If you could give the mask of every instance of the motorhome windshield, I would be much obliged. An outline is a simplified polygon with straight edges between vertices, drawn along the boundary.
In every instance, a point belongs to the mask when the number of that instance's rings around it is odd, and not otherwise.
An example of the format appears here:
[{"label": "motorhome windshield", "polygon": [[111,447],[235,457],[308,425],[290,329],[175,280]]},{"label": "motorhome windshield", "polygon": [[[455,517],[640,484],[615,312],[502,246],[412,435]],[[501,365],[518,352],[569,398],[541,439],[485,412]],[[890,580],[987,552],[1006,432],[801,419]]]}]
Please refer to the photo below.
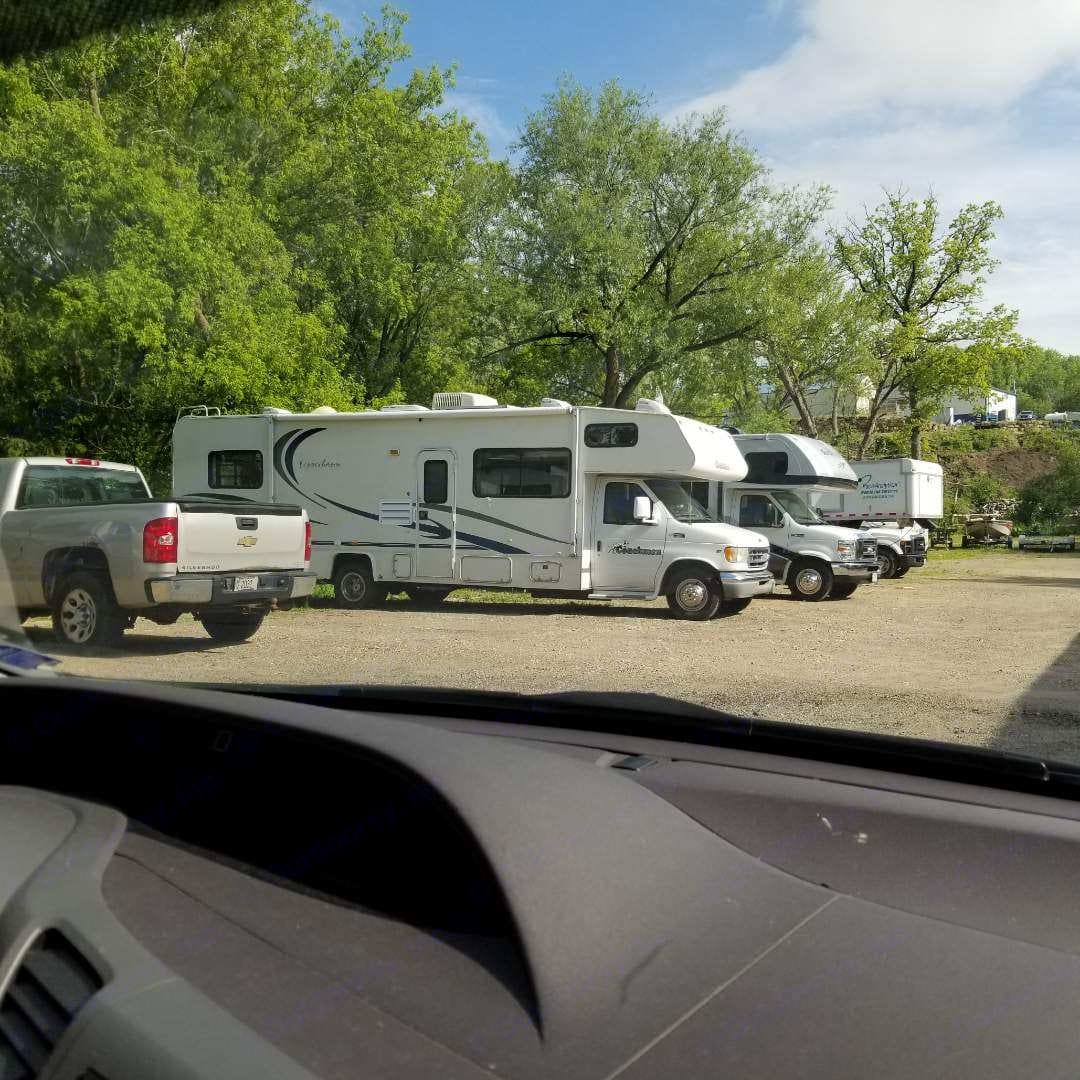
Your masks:
[{"label": "motorhome windshield", "polygon": [[770,493],[772,497],[791,517],[798,525],[822,524],[824,520],[818,512],[807,504],[799,495],[788,491],[774,491]]},{"label": "motorhome windshield", "polygon": [[691,495],[682,482],[674,479],[661,477],[650,477],[647,482],[650,488],[665,506],[670,514],[678,520],[685,523],[698,522],[714,522],[718,520],[707,508]]}]

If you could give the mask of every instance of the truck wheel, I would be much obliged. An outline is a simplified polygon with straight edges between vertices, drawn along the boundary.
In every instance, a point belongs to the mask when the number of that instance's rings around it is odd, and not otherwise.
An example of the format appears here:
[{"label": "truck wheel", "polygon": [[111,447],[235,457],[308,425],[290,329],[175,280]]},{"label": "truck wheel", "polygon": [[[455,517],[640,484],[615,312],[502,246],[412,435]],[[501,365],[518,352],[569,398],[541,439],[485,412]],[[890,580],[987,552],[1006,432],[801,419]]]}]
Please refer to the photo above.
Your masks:
[{"label": "truck wheel", "polygon": [[52,623],[55,636],[65,644],[80,647],[115,646],[119,644],[128,620],[114,601],[110,584],[101,575],[89,572],[75,572],[60,582],[54,594]]},{"label": "truck wheel", "polygon": [[203,615],[201,621],[204,628],[213,640],[224,643],[240,643],[249,639],[260,629],[265,616],[265,611],[251,614],[237,615],[230,616],[224,613],[217,617]]},{"label": "truck wheel", "polygon": [[721,595],[705,572],[694,568],[689,568],[674,575],[670,582],[666,598],[669,606],[674,614],[683,618],[696,621],[705,621],[715,616],[721,605]]},{"label": "truck wheel", "polygon": [[788,584],[794,598],[801,600],[818,601],[826,599],[830,594],[834,580],[831,569],[823,563],[812,560],[802,560],[793,564],[788,575]]},{"label": "truck wheel", "polygon": [[901,566],[897,568],[894,577],[898,579],[904,577],[909,571],[912,568],[908,566]]},{"label": "truck wheel", "polygon": [[374,581],[369,564],[365,561],[348,561],[339,563],[334,572],[333,579],[335,594],[335,603],[339,608],[356,609],[372,607],[382,602],[386,596],[386,587]]},{"label": "truck wheel", "polygon": [[898,566],[898,562],[895,553],[887,547],[879,546],[877,549],[877,555],[879,566],[879,574],[881,578],[888,579],[896,576]]}]

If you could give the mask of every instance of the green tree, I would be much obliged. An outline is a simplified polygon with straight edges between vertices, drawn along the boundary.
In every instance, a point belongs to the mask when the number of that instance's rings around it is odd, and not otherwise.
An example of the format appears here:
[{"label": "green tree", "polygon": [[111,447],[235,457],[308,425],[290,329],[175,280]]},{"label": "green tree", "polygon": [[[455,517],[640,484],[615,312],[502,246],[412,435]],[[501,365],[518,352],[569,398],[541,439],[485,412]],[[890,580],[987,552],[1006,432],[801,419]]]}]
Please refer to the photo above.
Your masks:
[{"label": "green tree", "polygon": [[134,460],[161,475],[176,406],[202,400],[240,410],[270,403],[299,409],[325,403],[343,406],[452,379],[463,366],[446,343],[462,317],[442,318],[444,308],[460,309],[466,288],[466,199],[482,148],[465,120],[441,108],[445,72],[418,72],[404,85],[390,86],[390,67],[404,58],[403,17],[388,10],[351,44],[328,18],[313,19],[304,0],[230,3],[206,14],[109,33],[49,56],[0,68],[0,357],[0,427],[9,445],[78,450]]},{"label": "green tree", "polygon": [[821,411],[813,405],[814,391],[826,396],[833,413],[833,435],[836,431],[840,395],[858,395],[871,367],[868,345],[872,314],[860,294],[850,288],[823,248],[813,243],[777,268],[772,278],[763,318],[756,335],[756,345],[762,360],[761,375],[774,385],[773,408],[782,410],[790,404],[796,409],[804,432],[817,438]]},{"label": "green tree", "polygon": [[971,393],[987,387],[993,350],[1013,340],[1016,314],[998,306],[987,312],[979,307],[986,275],[995,264],[989,253],[995,224],[1003,214],[995,202],[967,205],[943,230],[937,201],[932,195],[918,203],[899,192],[887,192],[885,200],[861,221],[833,234],[834,252],[839,264],[872,305],[881,328],[874,341],[876,377],[862,449],[868,447],[884,405],[898,392],[906,398],[911,413],[911,455],[920,457],[922,431],[943,400],[954,393]]},{"label": "green tree", "polygon": [[824,201],[821,192],[803,196],[769,191],[762,164],[717,113],[669,128],[659,122],[642,97],[610,82],[595,96],[573,83],[564,83],[524,125],[517,166],[502,178],[502,200],[479,237],[478,257],[485,270],[486,339],[480,368],[491,381],[624,407],[641,391],[693,369],[695,383],[712,391],[724,369],[726,347],[752,335],[759,324],[770,269],[804,239]]}]

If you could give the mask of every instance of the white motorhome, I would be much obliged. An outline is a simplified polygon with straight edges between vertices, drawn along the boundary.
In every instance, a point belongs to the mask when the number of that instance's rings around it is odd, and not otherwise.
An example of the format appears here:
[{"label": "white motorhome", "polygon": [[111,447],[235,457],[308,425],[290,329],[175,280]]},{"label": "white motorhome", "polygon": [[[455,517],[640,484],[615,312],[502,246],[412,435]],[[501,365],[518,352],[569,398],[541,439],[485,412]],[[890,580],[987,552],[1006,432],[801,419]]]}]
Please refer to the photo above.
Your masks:
[{"label": "white motorhome", "polygon": [[850,463],[859,478],[857,491],[841,490],[825,492],[815,497],[815,506],[826,521],[859,529],[877,542],[878,559],[882,577],[901,577],[912,568],[925,565],[929,529],[943,516],[943,469],[938,463],[908,458],[889,458],[874,460],[855,460]]},{"label": "white motorhome", "polygon": [[847,461],[831,445],[799,434],[735,434],[734,441],[745,457],[748,470],[743,480],[713,483],[708,493],[709,507],[723,519],[763,533],[770,539],[770,569],[777,580],[787,585],[794,597],[805,600],[842,599],[852,595],[859,584],[876,582],[879,573],[875,542],[855,530],[828,524],[811,504],[815,495],[838,490],[855,490],[858,480]]},{"label": "white motorhome", "polygon": [[307,509],[313,526],[312,570],[334,585],[338,605],[365,608],[401,590],[417,601],[441,599],[456,587],[519,588],[541,595],[649,599],[665,596],[675,613],[694,620],[743,609],[752,598],[772,591],[768,541],[762,534],[722,523],[686,493],[681,481],[736,481],[746,473],[743,457],[727,431],[672,414],[658,402],[640,401],[634,411],[572,406],[549,398],[536,408],[514,408],[477,394],[436,394],[431,408],[419,405],[393,406],[370,412],[293,414],[270,408],[259,415],[227,415],[203,406],[183,411],[173,431],[173,488],[208,498],[299,503]]}]

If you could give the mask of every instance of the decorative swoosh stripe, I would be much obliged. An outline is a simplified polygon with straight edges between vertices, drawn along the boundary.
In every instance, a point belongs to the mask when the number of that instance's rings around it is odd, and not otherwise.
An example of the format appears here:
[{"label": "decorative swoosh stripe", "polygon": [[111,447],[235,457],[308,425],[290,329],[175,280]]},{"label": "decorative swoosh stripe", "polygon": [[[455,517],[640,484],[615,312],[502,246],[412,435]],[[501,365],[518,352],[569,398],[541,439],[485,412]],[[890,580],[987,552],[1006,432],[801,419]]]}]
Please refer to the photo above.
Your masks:
[{"label": "decorative swoosh stripe", "polygon": [[[519,532],[555,543],[568,546],[571,541],[553,537],[521,527],[503,519],[459,507],[455,512],[459,515],[498,525],[513,531]],[[421,505],[426,508],[449,513],[452,508],[446,504],[423,503]]]},{"label": "decorative swoosh stripe", "polygon": [[[463,532],[459,530],[457,536],[469,543],[505,554],[527,554],[527,550],[518,548],[484,537],[475,534]],[[318,497],[346,511],[370,520],[378,521],[378,515],[355,508],[339,502],[317,492]],[[413,529],[412,524],[402,524],[397,527]]]},{"label": "decorative swoosh stripe", "polygon": [[[327,429],[323,428],[305,429],[299,429],[288,432],[277,439],[274,445],[273,456],[273,462],[274,470],[288,486],[305,498],[326,509],[325,505],[319,502],[311,496],[303,492],[285,471],[287,467],[291,473],[292,457],[297,445],[305,439]],[[283,465],[283,455],[286,451],[286,444],[295,436],[299,436],[290,448],[287,464]]]}]

